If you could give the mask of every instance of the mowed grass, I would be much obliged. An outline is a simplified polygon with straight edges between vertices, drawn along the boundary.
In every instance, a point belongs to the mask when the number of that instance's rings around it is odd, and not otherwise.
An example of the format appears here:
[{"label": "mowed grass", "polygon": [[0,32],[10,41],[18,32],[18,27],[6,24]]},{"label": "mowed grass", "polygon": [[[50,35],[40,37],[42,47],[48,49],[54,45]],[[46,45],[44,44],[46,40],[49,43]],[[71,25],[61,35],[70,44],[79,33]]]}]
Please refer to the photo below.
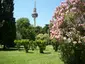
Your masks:
[{"label": "mowed grass", "polygon": [[44,54],[40,54],[39,51],[40,50],[36,50],[32,51],[30,49],[29,53],[25,53],[25,51],[16,51],[18,50],[14,51],[0,51],[0,64],[65,64],[60,60],[59,56],[60,57],[59,53],[58,52],[54,52],[54,49],[53,51],[52,46],[47,46],[45,52],[44,50],[45,53]]}]

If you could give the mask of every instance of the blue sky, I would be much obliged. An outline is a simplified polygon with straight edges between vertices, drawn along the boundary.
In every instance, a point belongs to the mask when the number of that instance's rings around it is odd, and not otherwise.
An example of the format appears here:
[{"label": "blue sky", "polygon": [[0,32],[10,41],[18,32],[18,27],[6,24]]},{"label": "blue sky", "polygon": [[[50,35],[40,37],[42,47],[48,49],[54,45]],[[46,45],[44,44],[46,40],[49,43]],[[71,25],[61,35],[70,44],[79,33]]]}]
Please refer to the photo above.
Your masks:
[{"label": "blue sky", "polygon": [[[58,6],[61,4],[59,3],[65,0],[36,0],[37,2],[36,1],[37,4],[36,5],[38,14],[38,18],[36,20],[37,25],[42,26],[42,28],[45,24],[49,24],[49,22],[52,18],[54,11],[57,5]],[[29,19],[31,24],[35,24],[34,23],[33,19],[31,15],[33,11],[34,5],[34,0],[14,0],[14,16],[16,19],[16,20],[22,17],[25,17]]]}]

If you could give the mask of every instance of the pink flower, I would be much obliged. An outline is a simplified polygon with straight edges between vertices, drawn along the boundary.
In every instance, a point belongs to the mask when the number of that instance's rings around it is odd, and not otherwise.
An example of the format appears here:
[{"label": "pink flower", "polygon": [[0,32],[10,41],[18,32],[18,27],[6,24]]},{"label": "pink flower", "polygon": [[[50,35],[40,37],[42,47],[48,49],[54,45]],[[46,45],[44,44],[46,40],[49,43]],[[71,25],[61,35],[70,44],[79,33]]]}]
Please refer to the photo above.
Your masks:
[{"label": "pink flower", "polygon": [[85,2],[83,2],[84,7],[85,6]]},{"label": "pink flower", "polygon": [[71,3],[75,2],[75,0],[67,0]]},{"label": "pink flower", "polygon": [[65,2],[61,2],[61,7],[65,8],[66,7],[69,5]]},{"label": "pink flower", "polygon": [[76,12],[77,10],[77,8],[76,7],[72,7],[70,10],[70,12]]},{"label": "pink flower", "polygon": [[79,26],[84,26],[84,24],[79,24]]},{"label": "pink flower", "polygon": [[[71,12],[76,14],[77,13],[81,14],[82,11],[81,12],[81,8],[82,10],[81,6],[83,7],[84,5],[85,7],[85,2],[81,2],[81,0],[66,0],[65,2],[61,2],[61,5],[57,7],[56,8],[56,9],[53,16],[51,21],[49,22],[53,24],[53,26],[51,28],[50,33],[52,38],[56,37],[55,38],[57,39],[60,38],[61,34],[60,36],[61,31],[59,27],[61,26],[64,21],[65,15],[69,14]],[[80,26],[82,26],[81,23]],[[84,9],[83,8],[83,10],[84,10]]]}]

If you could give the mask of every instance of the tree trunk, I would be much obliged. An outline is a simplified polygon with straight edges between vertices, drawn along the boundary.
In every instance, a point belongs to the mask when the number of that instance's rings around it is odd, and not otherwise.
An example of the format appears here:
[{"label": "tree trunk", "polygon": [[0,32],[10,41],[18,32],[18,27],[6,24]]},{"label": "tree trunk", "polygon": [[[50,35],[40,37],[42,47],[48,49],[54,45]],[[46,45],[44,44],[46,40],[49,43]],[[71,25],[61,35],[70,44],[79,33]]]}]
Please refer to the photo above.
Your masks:
[{"label": "tree trunk", "polygon": [[3,46],[3,50],[6,50],[7,49],[5,45]]},{"label": "tree trunk", "polygon": [[40,48],[40,53],[44,53],[42,48]]}]

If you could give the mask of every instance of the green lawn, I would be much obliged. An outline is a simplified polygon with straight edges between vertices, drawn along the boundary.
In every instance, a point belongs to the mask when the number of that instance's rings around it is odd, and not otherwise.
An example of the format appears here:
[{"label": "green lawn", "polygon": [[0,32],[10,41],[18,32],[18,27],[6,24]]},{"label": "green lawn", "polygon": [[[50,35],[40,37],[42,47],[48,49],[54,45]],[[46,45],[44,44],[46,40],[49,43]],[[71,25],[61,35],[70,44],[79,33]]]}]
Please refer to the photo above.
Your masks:
[{"label": "green lawn", "polygon": [[39,50],[31,51],[30,49],[29,53],[25,53],[24,51],[0,51],[0,64],[63,64],[63,62],[59,59],[59,55],[60,56],[58,52],[54,52],[54,50],[52,50],[52,46],[47,46],[46,51],[45,49],[45,54],[41,54],[40,55]]}]

